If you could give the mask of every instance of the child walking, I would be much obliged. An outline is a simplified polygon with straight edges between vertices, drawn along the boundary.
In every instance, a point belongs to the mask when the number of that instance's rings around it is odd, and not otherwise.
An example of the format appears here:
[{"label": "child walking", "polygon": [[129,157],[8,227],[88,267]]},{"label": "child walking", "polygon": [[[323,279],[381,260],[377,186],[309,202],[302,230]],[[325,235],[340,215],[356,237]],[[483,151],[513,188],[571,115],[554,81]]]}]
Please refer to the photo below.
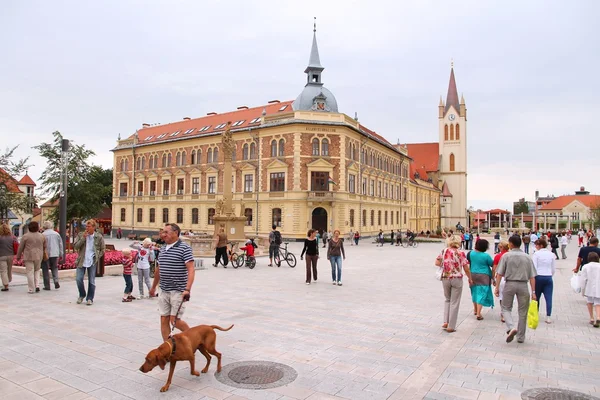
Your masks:
[{"label": "child walking", "polygon": [[[153,244],[152,239],[147,238],[141,243],[135,242],[129,246],[137,250],[138,250],[137,265],[138,275],[139,295],[138,299],[144,299],[144,283],[148,289],[148,294],[151,288],[150,277],[150,262],[155,261],[155,253],[153,250]],[[150,298],[149,294],[146,298]]]},{"label": "child walking", "polygon": [[130,302],[135,299],[132,295],[133,286],[132,279],[133,261],[130,249],[123,249],[122,252],[123,260],[122,258],[123,270],[123,275],[125,282],[125,288],[123,297],[122,302]]}]

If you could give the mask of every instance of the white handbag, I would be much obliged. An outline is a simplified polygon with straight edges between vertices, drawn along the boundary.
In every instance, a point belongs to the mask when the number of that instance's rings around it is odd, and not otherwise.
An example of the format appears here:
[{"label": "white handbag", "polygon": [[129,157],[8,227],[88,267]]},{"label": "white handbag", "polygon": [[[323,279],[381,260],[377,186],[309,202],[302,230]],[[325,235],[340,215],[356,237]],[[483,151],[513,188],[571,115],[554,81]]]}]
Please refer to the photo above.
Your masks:
[{"label": "white handbag", "polygon": [[[443,280],[442,279],[443,272],[444,268],[443,267],[444,257],[445,253],[444,255],[445,250],[444,249],[438,258],[436,258],[436,265],[435,265],[437,268],[435,274],[435,278],[439,281]],[[438,267],[437,262],[440,261],[440,265]]]}]

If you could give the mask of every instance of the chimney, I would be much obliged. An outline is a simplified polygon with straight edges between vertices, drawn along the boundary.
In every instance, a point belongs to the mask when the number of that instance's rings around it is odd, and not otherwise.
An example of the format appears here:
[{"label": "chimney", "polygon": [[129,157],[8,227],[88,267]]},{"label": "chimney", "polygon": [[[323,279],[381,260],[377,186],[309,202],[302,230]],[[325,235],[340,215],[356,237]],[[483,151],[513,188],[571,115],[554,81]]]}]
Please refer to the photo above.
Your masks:
[{"label": "chimney", "polygon": [[248,108],[249,107],[244,105],[242,106],[237,107],[237,110],[247,110]]},{"label": "chimney", "polygon": [[209,112],[208,114],[207,112],[207,116],[216,115],[218,114],[215,112]]},{"label": "chimney", "polygon": [[142,123],[142,129],[145,128],[151,127],[150,126],[150,124],[146,123]]},{"label": "chimney", "polygon": [[267,102],[269,103],[267,104],[273,104],[280,103],[280,101],[278,100],[271,100]]},{"label": "chimney", "polygon": [[183,120],[188,121],[192,119],[189,117],[183,117]]}]

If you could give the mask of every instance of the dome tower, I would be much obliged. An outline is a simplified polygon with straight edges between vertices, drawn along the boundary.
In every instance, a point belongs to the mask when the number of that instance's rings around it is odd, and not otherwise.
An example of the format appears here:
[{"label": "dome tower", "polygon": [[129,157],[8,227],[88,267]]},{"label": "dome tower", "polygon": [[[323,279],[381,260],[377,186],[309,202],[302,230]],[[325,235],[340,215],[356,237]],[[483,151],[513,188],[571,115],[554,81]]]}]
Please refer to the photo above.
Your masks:
[{"label": "dome tower", "polygon": [[316,23],[315,21],[313,32],[313,38],[311,51],[308,65],[304,71],[307,75],[307,82],[303,90],[292,104],[293,110],[306,110],[338,113],[338,107],[337,102],[334,96],[328,89],[324,87],[321,78],[324,68],[321,64],[318,49],[316,35]]}]

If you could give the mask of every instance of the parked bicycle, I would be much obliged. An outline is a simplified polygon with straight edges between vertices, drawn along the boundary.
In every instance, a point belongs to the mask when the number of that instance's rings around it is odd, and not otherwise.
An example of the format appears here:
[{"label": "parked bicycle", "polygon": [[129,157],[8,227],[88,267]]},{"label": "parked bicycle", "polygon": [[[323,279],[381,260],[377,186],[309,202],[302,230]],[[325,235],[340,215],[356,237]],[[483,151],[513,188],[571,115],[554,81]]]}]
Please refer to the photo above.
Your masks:
[{"label": "parked bicycle", "polygon": [[413,238],[415,237],[411,237],[401,243],[404,248],[410,247],[417,248],[418,246],[418,242]]},{"label": "parked bicycle", "polygon": [[283,259],[285,260],[289,266],[289,267],[294,268],[297,262],[295,255],[288,251],[287,249],[289,242],[284,242],[279,247],[274,257],[274,260],[277,266],[280,267]]}]

